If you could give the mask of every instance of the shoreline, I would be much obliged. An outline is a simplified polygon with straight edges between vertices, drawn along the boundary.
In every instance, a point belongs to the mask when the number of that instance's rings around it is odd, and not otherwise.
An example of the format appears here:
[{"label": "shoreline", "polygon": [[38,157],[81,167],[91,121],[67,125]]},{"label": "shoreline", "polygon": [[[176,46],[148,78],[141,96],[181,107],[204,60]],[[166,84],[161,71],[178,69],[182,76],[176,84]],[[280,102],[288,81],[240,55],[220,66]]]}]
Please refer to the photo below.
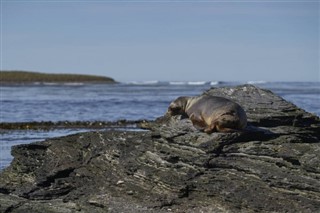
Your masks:
[{"label": "shoreline", "polygon": [[49,121],[17,122],[0,122],[0,130],[9,130],[7,131],[14,130],[46,130],[48,131],[58,129],[93,129],[116,128],[129,128],[127,127],[141,129],[146,128],[148,123],[153,122],[148,120],[118,120],[116,121],[61,121],[55,122]]}]

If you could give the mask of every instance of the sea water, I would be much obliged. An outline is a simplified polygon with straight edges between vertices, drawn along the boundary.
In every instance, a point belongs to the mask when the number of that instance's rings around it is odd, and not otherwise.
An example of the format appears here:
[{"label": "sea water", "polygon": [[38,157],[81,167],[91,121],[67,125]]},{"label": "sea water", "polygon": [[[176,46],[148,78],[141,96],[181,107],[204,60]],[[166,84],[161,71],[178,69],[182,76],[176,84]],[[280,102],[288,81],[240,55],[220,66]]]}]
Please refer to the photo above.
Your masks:
[{"label": "sea water", "polygon": [[[269,89],[276,94],[305,110],[320,116],[320,82],[220,82],[216,81],[208,82],[203,81],[195,82],[170,82],[149,81],[145,82],[130,82],[115,84],[84,84],[80,83],[60,84],[49,83],[28,85],[8,85],[0,87],[0,122],[65,121],[115,121],[120,119],[133,120],[137,120],[141,119],[152,120],[164,114],[170,102],[180,96],[192,96],[199,95],[212,87],[233,86],[239,85],[245,83],[249,83],[265,89]],[[0,132],[0,170],[8,165],[12,159],[10,152],[11,146],[24,143],[29,143],[35,141],[40,141],[45,139],[74,133],[85,130],[60,130],[50,131],[4,131]]]}]

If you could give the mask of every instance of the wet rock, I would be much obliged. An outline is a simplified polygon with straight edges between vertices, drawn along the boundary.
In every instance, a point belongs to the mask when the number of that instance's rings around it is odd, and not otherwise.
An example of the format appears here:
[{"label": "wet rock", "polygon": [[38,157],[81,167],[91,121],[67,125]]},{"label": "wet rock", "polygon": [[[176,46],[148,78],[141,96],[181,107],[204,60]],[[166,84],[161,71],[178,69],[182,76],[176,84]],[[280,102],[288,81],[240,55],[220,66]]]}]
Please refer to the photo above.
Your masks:
[{"label": "wet rock", "polygon": [[143,126],[143,124],[148,122],[145,120],[139,120],[135,121],[127,120],[119,120],[115,122],[95,121],[63,121],[53,122],[47,121],[39,122],[33,121],[35,122],[15,122],[17,123],[4,122],[0,123],[0,130],[4,131],[7,130],[45,130],[49,131],[55,129],[91,129],[95,130],[104,129],[114,129],[133,128],[131,129],[137,128],[137,124]]},{"label": "wet rock", "polygon": [[43,142],[15,146],[12,151],[14,158],[11,166],[0,173],[0,212],[169,212],[316,212],[320,212],[320,123],[319,117],[308,113],[268,91],[248,85],[231,88],[214,88],[204,93],[230,98],[243,106],[247,113],[249,124],[245,132],[207,134],[196,130],[188,118],[177,116],[172,117],[164,116],[153,122],[143,122],[142,127],[151,130],[143,132],[109,131],[99,131],[79,134],[47,140]]}]

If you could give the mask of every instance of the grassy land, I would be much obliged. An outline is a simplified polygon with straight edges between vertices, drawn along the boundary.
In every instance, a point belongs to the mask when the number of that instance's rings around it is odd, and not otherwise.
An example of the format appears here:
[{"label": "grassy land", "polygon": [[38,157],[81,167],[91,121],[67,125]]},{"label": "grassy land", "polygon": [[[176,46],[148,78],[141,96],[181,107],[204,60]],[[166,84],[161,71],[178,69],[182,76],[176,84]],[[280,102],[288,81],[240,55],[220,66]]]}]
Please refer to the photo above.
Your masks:
[{"label": "grassy land", "polygon": [[117,83],[112,78],[101,76],[86,75],[72,74],[50,74],[34,72],[18,71],[0,71],[0,83],[8,84],[31,83],[37,82],[41,83],[45,82],[56,83],[74,83],[78,82],[85,83]]}]

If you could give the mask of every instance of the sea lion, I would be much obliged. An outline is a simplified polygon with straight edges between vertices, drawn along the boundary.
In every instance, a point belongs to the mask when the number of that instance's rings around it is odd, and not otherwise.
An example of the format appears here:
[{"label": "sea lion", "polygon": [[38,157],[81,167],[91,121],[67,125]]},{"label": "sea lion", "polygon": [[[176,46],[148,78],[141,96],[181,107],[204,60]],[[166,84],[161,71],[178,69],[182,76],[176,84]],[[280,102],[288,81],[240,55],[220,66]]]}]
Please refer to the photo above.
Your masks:
[{"label": "sea lion", "polygon": [[243,130],[247,124],[247,117],[245,112],[241,106],[234,102],[228,99],[221,97],[206,95],[196,97],[180,97],[173,101],[170,105],[168,109],[169,115],[185,115],[189,117],[193,124],[196,128],[203,131],[207,133],[218,132],[234,132]]}]

